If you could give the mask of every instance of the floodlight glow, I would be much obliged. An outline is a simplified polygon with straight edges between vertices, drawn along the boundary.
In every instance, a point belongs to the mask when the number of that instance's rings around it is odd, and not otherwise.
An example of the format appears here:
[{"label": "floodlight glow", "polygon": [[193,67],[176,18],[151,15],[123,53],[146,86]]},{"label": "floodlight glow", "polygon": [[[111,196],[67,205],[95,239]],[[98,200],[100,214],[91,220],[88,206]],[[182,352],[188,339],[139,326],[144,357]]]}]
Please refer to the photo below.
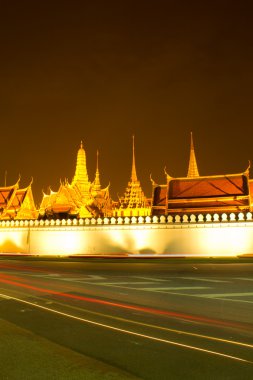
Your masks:
[{"label": "floodlight glow", "polygon": [[204,251],[216,256],[224,255],[235,256],[239,253],[246,252],[250,252],[252,243],[251,235],[246,227],[242,226],[236,226],[232,227],[219,227],[215,228],[203,229],[203,234],[201,237],[200,245]]}]

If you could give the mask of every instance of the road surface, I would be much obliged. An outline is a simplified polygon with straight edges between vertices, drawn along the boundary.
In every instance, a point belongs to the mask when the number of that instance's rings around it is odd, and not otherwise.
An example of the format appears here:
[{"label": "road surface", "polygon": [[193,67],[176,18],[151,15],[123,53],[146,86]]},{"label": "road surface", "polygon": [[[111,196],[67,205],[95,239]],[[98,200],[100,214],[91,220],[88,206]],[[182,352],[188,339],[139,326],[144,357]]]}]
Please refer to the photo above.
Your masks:
[{"label": "road surface", "polygon": [[253,260],[184,260],[107,260],[91,259],[41,260],[0,258],[0,331],[2,338],[0,345],[2,359],[0,365],[1,379],[163,379],[253,379]]}]

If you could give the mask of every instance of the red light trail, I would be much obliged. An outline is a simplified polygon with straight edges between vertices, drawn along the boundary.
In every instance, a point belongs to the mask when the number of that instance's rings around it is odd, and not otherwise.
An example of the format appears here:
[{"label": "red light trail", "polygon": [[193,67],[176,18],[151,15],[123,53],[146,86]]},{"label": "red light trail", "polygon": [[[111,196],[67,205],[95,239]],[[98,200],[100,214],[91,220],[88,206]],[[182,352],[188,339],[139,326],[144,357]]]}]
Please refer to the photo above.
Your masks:
[{"label": "red light trail", "polygon": [[[244,329],[248,329],[251,328],[247,324],[243,325],[239,323],[209,318],[203,317],[205,316],[191,315],[172,311],[156,309],[148,307],[125,304],[124,303],[107,301],[100,299],[73,294],[62,292],[57,291],[50,289],[40,288],[40,287],[22,283],[17,281],[14,281],[12,276],[4,275],[1,274],[0,278],[0,282],[11,285],[17,287],[36,291],[40,293],[45,293],[65,298],[82,301],[90,303],[130,310],[133,310],[151,314],[164,316],[172,318],[190,320],[188,321],[199,322],[209,324],[217,326],[221,326]],[[15,280],[19,278],[15,277]]]}]

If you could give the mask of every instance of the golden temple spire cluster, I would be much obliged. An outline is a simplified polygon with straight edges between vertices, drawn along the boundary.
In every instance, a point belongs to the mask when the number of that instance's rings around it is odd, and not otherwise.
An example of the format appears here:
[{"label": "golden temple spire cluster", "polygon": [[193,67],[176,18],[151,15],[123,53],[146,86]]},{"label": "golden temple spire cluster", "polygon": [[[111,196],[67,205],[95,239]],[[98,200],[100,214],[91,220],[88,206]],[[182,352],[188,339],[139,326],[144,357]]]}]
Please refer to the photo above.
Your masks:
[{"label": "golden temple spire cluster", "polygon": [[98,164],[98,151],[97,154],[97,165],[94,183],[89,181],[86,163],[86,154],[81,140],[80,147],[77,154],[77,159],[76,163],[75,174],[71,184],[69,184],[67,180],[63,183],[61,183],[58,191],[48,195],[44,194],[39,213],[41,217],[52,218],[59,217],[57,218],[66,217],[77,217],[82,218],[96,216],[106,216],[111,208],[111,201],[109,193],[109,186],[102,190],[100,182]]},{"label": "golden temple spire cluster", "polygon": [[193,141],[193,136],[191,132],[190,156],[187,176],[173,178],[165,172],[167,180],[165,184],[160,185],[152,180],[152,200],[146,197],[137,176],[135,149],[135,137],[132,135],[132,158],[130,179],[122,196],[115,202],[110,198],[109,185],[103,189],[100,182],[99,159],[99,152],[97,151],[95,176],[93,183],[89,179],[86,161],[86,153],[82,141],[78,150],[73,180],[70,184],[67,179],[61,181],[58,191],[49,190],[48,194],[43,193],[43,198],[38,211],[35,206],[32,193],[31,184],[23,189],[19,189],[19,179],[15,185],[0,187],[0,220],[25,219],[34,219],[38,217],[44,219],[61,219],[109,217],[134,217],[153,215],[191,215],[191,213],[226,212],[244,212],[253,210],[253,181],[249,177],[249,168],[242,173],[211,176],[199,176]]}]

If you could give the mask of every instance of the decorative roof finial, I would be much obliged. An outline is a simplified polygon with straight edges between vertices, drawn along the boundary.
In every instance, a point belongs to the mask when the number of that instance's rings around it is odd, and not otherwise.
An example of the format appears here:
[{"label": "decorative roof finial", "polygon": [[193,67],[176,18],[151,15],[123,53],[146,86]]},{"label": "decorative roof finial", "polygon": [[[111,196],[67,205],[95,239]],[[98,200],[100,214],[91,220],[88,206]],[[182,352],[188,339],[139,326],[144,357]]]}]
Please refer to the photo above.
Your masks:
[{"label": "decorative roof finial", "polygon": [[99,153],[98,149],[97,151],[97,162],[96,171],[94,183],[94,188],[95,190],[99,190],[101,189],[100,178],[98,163]]},{"label": "decorative roof finial", "polygon": [[194,147],[193,140],[193,135],[191,131],[191,138],[190,155],[189,164],[188,168],[188,172],[187,177],[191,178],[195,177],[199,177],[199,174],[196,159]]},{"label": "decorative roof finial", "polygon": [[133,140],[133,149],[132,164],[131,180],[133,182],[135,182],[137,181],[136,167],[135,162],[135,146],[134,135],[132,136]]},{"label": "decorative roof finial", "polygon": [[150,180],[153,186],[157,185],[156,184],[152,177],[152,175],[150,172]]}]

